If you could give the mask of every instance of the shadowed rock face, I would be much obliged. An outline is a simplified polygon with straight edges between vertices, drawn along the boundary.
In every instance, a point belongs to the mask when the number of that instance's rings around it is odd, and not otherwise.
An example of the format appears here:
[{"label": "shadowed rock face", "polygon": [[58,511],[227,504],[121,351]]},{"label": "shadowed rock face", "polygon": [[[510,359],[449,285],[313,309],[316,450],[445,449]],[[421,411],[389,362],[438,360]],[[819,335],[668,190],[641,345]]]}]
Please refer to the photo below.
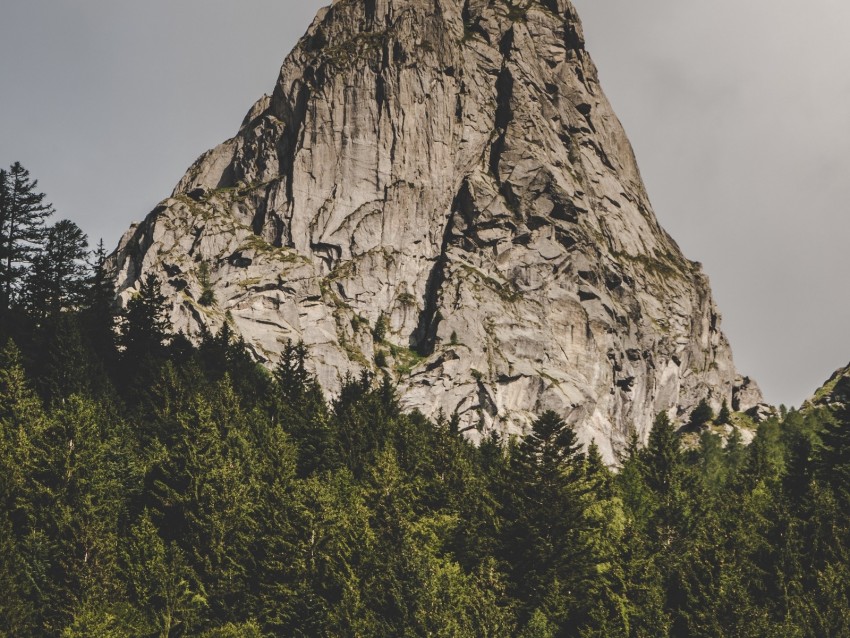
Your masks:
[{"label": "shadowed rock face", "polygon": [[[655,219],[628,140],[601,89],[573,6],[566,0],[338,0],[321,12],[283,66],[274,93],[256,102],[236,136],[203,155],[187,172],[170,198],[126,234],[111,261],[123,299],[130,295],[143,273],[155,272],[172,298],[174,325],[188,332],[230,320],[260,359],[273,363],[287,339],[305,341],[318,379],[332,395],[346,373],[375,368],[376,356],[397,379],[404,405],[429,415],[458,413],[473,438],[491,428],[518,433],[544,409],[554,409],[576,424],[585,442],[595,438],[610,460],[632,427],[645,436],[657,411],[684,414],[705,396],[718,408],[722,400],[757,403],[761,394],[738,375],[700,264],[688,261]],[[217,303],[201,306],[200,263],[207,262]],[[386,325],[385,342],[375,341],[374,327]]]}]

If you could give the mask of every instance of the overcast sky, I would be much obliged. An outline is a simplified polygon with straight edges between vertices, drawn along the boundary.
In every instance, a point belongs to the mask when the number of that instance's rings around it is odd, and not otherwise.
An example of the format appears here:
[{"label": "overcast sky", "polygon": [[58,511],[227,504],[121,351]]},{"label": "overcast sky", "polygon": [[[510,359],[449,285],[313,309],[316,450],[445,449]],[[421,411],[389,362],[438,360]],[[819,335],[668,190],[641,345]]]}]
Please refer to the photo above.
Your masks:
[{"label": "overcast sky", "polygon": [[[770,402],[798,405],[836,368],[850,362],[850,214],[850,4],[843,0],[632,0],[575,0],[605,89],[632,140],[657,216],[690,258],[705,264],[740,370],[758,380]],[[167,194],[198,154],[232,135],[255,98],[272,90],[280,64],[324,1],[313,0],[144,0],[8,0],[0,24],[0,166],[18,160],[28,167],[61,215],[77,221],[95,242],[102,237],[111,248],[131,221],[139,220]]]}]

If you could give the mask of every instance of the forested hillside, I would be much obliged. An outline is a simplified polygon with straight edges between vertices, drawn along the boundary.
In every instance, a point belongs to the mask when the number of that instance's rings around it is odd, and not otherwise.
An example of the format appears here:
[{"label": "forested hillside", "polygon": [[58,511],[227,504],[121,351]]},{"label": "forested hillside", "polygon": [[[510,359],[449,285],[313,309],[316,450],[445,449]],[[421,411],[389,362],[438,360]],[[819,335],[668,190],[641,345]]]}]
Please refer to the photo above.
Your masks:
[{"label": "forested hillside", "polygon": [[[113,313],[110,285],[86,262],[87,240],[71,221],[45,226],[50,209],[25,175],[17,196],[3,173],[2,306],[0,384],[0,636],[124,637],[395,636],[647,637],[680,636],[803,637],[850,636],[850,413],[840,405],[784,414],[761,425],[753,444],[745,448],[734,433],[727,442],[703,428],[698,447],[684,451],[673,425],[660,415],[645,448],[633,440],[616,473],[606,468],[595,448],[580,450],[574,433],[555,412],[541,414],[525,440],[489,438],[475,448],[461,435],[451,414],[431,423],[419,414],[402,414],[388,379],[345,378],[340,396],[330,405],[305,367],[305,348],[290,342],[273,374],[255,364],[227,326],[218,334],[172,335],[156,280],[150,277],[123,313]],[[9,210],[25,222],[12,237]]]}]

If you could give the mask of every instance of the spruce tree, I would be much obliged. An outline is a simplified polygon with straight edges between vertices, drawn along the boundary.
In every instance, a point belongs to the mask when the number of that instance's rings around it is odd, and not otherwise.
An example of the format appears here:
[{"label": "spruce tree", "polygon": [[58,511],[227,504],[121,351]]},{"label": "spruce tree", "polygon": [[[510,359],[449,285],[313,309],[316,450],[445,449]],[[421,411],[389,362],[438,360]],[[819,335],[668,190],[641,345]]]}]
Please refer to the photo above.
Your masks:
[{"label": "spruce tree", "polygon": [[737,477],[737,475],[746,462],[747,449],[743,442],[740,430],[736,427],[732,427],[732,431],[728,436],[725,450],[726,454],[726,461],[730,477]]},{"label": "spruce tree", "polygon": [[9,255],[8,240],[9,228],[11,213],[10,204],[11,200],[10,183],[9,173],[4,169],[0,169],[0,317],[8,308],[8,299],[7,286],[11,289],[11,274],[7,275],[6,271]]},{"label": "spruce tree", "polygon": [[42,592],[49,569],[50,558],[44,550],[45,538],[29,532],[36,527],[33,523],[43,504],[34,503],[30,495],[33,479],[43,469],[32,462],[33,454],[32,438],[44,427],[45,417],[41,402],[29,386],[21,361],[20,351],[10,340],[0,352],[0,589],[0,636],[34,636],[34,626],[43,610],[32,604]]},{"label": "spruce tree", "polygon": [[838,501],[843,508],[850,508],[850,408],[843,408],[837,412],[835,419],[828,421],[825,429],[821,436],[823,444],[818,456],[819,474],[823,482],[831,487]]},{"label": "spruce tree", "polygon": [[19,163],[15,162],[10,168],[9,172],[0,176],[0,224],[0,311],[8,310],[19,294],[24,274],[35,258],[45,238],[44,222],[53,212],[53,207],[45,201],[45,193],[37,193],[38,181],[30,178],[29,172]]},{"label": "spruce tree", "polygon": [[281,359],[274,373],[276,392],[275,410],[278,420],[297,442],[299,450],[299,472],[304,476],[337,465],[341,460],[329,421],[329,414],[322,390],[316,378],[306,369],[307,349],[303,342],[295,344],[288,340],[281,354]]},{"label": "spruce tree", "polygon": [[651,518],[655,503],[653,494],[647,483],[648,466],[646,460],[646,455],[641,447],[640,440],[636,432],[632,431],[626,448],[619,456],[620,470],[615,477],[628,518],[628,524],[637,532],[644,533]]},{"label": "spruce tree", "polygon": [[115,293],[113,281],[106,269],[107,253],[101,238],[96,249],[90,255],[91,267],[89,271],[89,279],[86,283],[86,295],[82,314],[84,319],[83,324],[86,334],[96,355],[106,364],[110,363],[115,355],[115,324],[116,314]]},{"label": "spruce tree", "polygon": [[138,293],[129,300],[124,314],[120,340],[124,350],[124,359],[132,361],[156,356],[162,353],[171,335],[172,325],[167,315],[166,298],[162,293],[160,284],[155,275],[150,273],[141,282]]},{"label": "spruce tree", "polygon": [[[685,456],[682,451],[678,434],[666,413],[662,412],[656,418],[646,448],[642,453],[643,459],[642,467],[645,484],[651,494],[652,508],[646,531],[651,551],[671,559],[670,549],[686,535],[691,516],[688,490],[692,487]],[[673,571],[677,568],[667,564],[665,571]]]},{"label": "spruce tree", "polygon": [[691,415],[690,424],[693,428],[700,428],[713,420],[714,416],[713,411],[708,403],[705,399],[702,399],[693,411]]},{"label": "spruce tree", "polygon": [[206,605],[202,585],[188,563],[185,553],[173,542],[164,541],[146,509],[140,516],[137,524],[131,528],[125,540],[125,548],[123,554],[123,575],[131,603],[145,615],[144,630],[130,635],[155,636],[165,637],[189,634],[199,620],[200,613]]},{"label": "spruce tree", "polygon": [[543,611],[551,622],[563,627],[568,622],[577,623],[578,596],[595,560],[581,533],[585,520],[586,501],[584,497],[588,486],[584,480],[584,456],[573,428],[554,412],[546,411],[533,423],[531,432],[514,451],[512,461],[516,492],[511,500],[506,518],[514,520],[508,529],[506,556],[512,564],[516,594],[525,606],[521,619],[524,623],[536,609]]},{"label": "spruce tree", "polygon": [[73,313],[61,313],[46,318],[42,321],[33,341],[31,357],[32,364],[39,372],[34,379],[36,388],[48,406],[60,403],[73,394],[91,394],[94,389],[99,389],[107,383],[106,379],[83,335],[80,317]]},{"label": "spruce tree", "polygon": [[202,293],[199,299],[200,304],[207,307],[215,304],[216,300],[215,293],[210,278],[210,269],[209,262],[203,261],[200,265],[198,271],[198,280],[202,290]]},{"label": "spruce tree", "polygon": [[731,420],[731,412],[728,405],[728,401],[724,398],[721,409],[717,417],[716,422],[718,424],[729,424]]},{"label": "spruce tree", "polygon": [[643,454],[647,485],[654,493],[663,498],[668,496],[677,488],[677,481],[683,462],[680,440],[666,412],[661,412],[656,416],[649,438],[647,446]]},{"label": "spruce tree", "polygon": [[97,246],[89,255],[90,268],[86,289],[86,308],[100,310],[109,315],[115,301],[115,292],[113,281],[108,272],[106,264],[108,256],[102,237],[98,242]]},{"label": "spruce tree", "polygon": [[88,241],[86,236],[76,224],[69,220],[61,220],[47,230],[45,247],[33,256],[32,267],[26,280],[26,302],[31,313],[39,318],[54,316],[60,312],[80,308],[85,300],[87,283],[90,278],[89,267],[86,261],[88,254]]}]

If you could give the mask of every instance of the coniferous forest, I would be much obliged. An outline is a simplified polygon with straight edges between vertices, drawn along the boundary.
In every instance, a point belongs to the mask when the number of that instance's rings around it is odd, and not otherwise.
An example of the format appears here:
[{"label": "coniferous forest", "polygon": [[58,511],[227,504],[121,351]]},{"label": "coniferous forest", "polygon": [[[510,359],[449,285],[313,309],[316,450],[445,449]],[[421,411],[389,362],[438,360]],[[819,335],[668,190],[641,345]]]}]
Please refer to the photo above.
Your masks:
[{"label": "coniferous forest", "polygon": [[[72,221],[50,223],[52,210],[24,168],[17,164],[0,176],[0,636],[13,637],[448,637],[850,637],[850,411],[811,407],[765,421],[748,447],[733,433],[727,442],[704,428],[697,444],[685,448],[675,426],[660,414],[645,447],[634,439],[612,472],[593,446],[584,451],[559,414],[542,413],[525,440],[487,437],[478,448],[467,441],[450,414],[435,421],[401,411],[390,380],[371,377],[347,378],[340,396],[329,404],[305,366],[305,348],[292,343],[273,372],[257,365],[227,325],[219,334],[173,335],[156,280],[149,277],[125,310],[117,312],[103,271],[104,250],[90,253],[86,237]],[[729,420],[728,411],[699,418]]]}]

